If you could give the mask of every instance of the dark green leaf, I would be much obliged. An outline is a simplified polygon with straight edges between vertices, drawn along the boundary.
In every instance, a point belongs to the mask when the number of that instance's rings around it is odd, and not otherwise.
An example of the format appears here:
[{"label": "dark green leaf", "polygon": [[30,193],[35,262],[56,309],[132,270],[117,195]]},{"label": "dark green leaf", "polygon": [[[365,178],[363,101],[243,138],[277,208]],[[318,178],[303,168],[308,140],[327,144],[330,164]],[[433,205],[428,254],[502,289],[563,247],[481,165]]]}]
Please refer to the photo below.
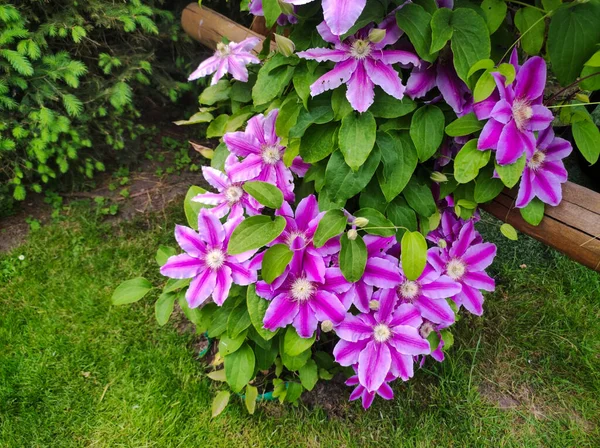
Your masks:
[{"label": "dark green leaf", "polygon": [[177,297],[177,294],[171,293],[162,293],[159,297],[155,304],[155,316],[159,326],[164,326],[168,321],[173,311],[174,307],[174,303]]},{"label": "dark green leaf", "polygon": [[507,10],[507,3],[503,0],[483,0],[481,6],[485,16],[490,35],[494,33],[500,26],[504,20],[506,16]]},{"label": "dark green leaf", "polygon": [[447,135],[452,137],[465,136],[477,132],[483,128],[484,123],[478,120],[474,113],[469,113],[459,118],[448,125],[445,130]]},{"label": "dark green leaf", "polygon": [[455,158],[454,167],[454,174],[455,178],[458,183],[466,183],[476,178],[480,169],[488,163],[490,156],[490,150],[481,151],[477,149],[477,140],[473,139],[466,143],[461,149]]},{"label": "dark green leaf", "polygon": [[285,397],[285,401],[288,402],[293,403],[297,401],[300,397],[303,391],[303,387],[300,383],[290,382],[289,384],[288,382],[287,392]]},{"label": "dark green leaf", "polygon": [[[357,171],[365,162],[369,156],[374,146],[375,142],[377,125],[373,116],[369,111],[359,114],[352,113],[345,116],[342,120],[339,136],[339,146],[346,163],[353,171]],[[305,161],[309,162],[311,161],[304,158]]]},{"label": "dark green leaf", "polygon": [[474,193],[474,198],[477,203],[484,203],[490,201],[499,195],[504,188],[504,184],[500,179],[492,177],[493,173],[493,167],[489,167],[489,169],[482,170],[477,178]]},{"label": "dark green leaf", "polygon": [[230,338],[236,338],[245,330],[251,325],[251,322],[246,303],[242,302],[241,304],[234,309],[231,313],[228,318],[227,325],[227,332]]},{"label": "dark green leaf", "polygon": [[[403,227],[411,231],[414,231],[418,229],[417,218],[414,210],[408,206],[406,202],[402,197],[398,197],[387,206],[386,215],[393,224],[398,227]],[[404,229],[397,229],[397,238],[400,243],[402,237],[406,230]]]},{"label": "dark green leaf", "polygon": [[269,216],[260,215],[247,218],[240,223],[234,230],[229,241],[227,252],[231,255],[240,254],[247,251],[260,248],[268,244],[280,235],[285,227],[286,223],[285,219],[280,216],[276,216],[273,221]]},{"label": "dark green leaf", "polygon": [[445,121],[443,112],[438,107],[431,105],[427,105],[417,110],[412,118],[410,133],[411,138],[414,144],[420,161],[424,162],[434,155],[441,143],[444,136],[444,129]]},{"label": "dark green leaf", "polygon": [[522,49],[529,55],[538,55],[542,47],[545,35],[545,28],[544,16],[539,10],[529,7],[519,8],[516,13],[514,19],[515,25],[520,32]]},{"label": "dark green leaf", "polygon": [[369,224],[365,227],[365,231],[370,234],[385,236],[393,236],[396,232],[393,223],[385,217],[382,213],[375,209],[371,208],[363,208],[354,213],[354,216],[369,219]]},{"label": "dark green leaf", "polygon": [[347,223],[347,218],[341,210],[328,210],[320,221],[313,238],[313,243],[315,247],[321,247],[332,238],[341,234],[345,230]]},{"label": "dark green leaf", "polygon": [[435,212],[437,208],[432,194],[430,185],[427,184],[419,180],[414,176],[413,176],[403,191],[403,194],[410,207],[420,215],[427,218]]},{"label": "dark green leaf", "polygon": [[159,266],[163,266],[167,261],[169,257],[176,255],[177,252],[176,249],[168,246],[160,245],[158,249],[155,257],[156,261]]},{"label": "dark green leaf", "polygon": [[585,120],[582,120],[572,123],[572,130],[576,145],[583,156],[591,164],[596,163],[600,155],[600,132],[597,126],[592,122]]},{"label": "dark green leaf", "polygon": [[313,389],[316,384],[318,380],[318,368],[314,360],[310,359],[305,365],[298,370],[299,376],[303,387],[309,391]]},{"label": "dark green leaf", "polygon": [[327,165],[325,177],[325,184],[322,192],[326,192],[336,199],[345,200],[361,192],[369,182],[373,176],[379,164],[381,156],[378,148],[374,149],[364,165],[358,171],[353,172],[349,166],[345,163],[344,158],[340,151],[334,151],[331,156]]},{"label": "dark green leaf", "polygon": [[525,166],[526,160],[526,154],[523,154],[517,161],[512,164],[506,165],[500,165],[495,162],[495,168],[501,180],[506,187],[511,188],[515,186],[521,177]]},{"label": "dark green leaf", "polygon": [[188,224],[192,228],[197,231],[198,227],[198,216],[200,209],[208,207],[207,206],[198,202],[192,201],[192,198],[207,191],[202,188],[197,186],[191,186],[188,190],[184,200],[184,210]]},{"label": "dark green leaf", "polygon": [[309,349],[313,344],[317,334],[313,334],[310,338],[303,338],[299,336],[294,327],[290,325],[287,328],[284,338],[284,353],[290,356],[297,356]]},{"label": "dark green leaf", "polygon": [[482,59],[486,59],[490,57],[491,46],[488,27],[484,20],[478,13],[471,9],[465,8],[458,8],[453,12],[452,19],[453,34],[451,42],[451,46],[454,57],[454,66],[459,77],[466,83],[468,82],[468,74],[469,70],[474,64]]},{"label": "dark green leaf", "polygon": [[377,176],[381,190],[387,202],[391,201],[400,194],[408,183],[417,165],[418,161],[417,152],[411,140],[406,132],[398,133],[388,133],[378,132],[376,142],[381,153],[382,163],[377,173]]},{"label": "dark green leaf", "polygon": [[255,285],[253,284],[248,286],[247,291],[247,307],[249,316],[253,326],[257,333],[265,340],[269,340],[275,336],[278,332],[272,332],[264,328],[263,323],[264,316],[269,305],[268,301],[258,296],[255,291]]},{"label": "dark green leaf", "polygon": [[[401,101],[387,94],[382,90],[378,88],[376,91],[375,99],[373,105],[369,108],[369,112],[375,117],[380,118],[386,118],[388,119],[401,117],[407,115],[416,109],[416,103],[408,97],[406,95]],[[336,91],[342,91],[340,88]]]},{"label": "dark green leaf", "polygon": [[335,138],[338,127],[337,123],[336,123],[318,125],[314,124],[309,127],[308,131],[304,133],[303,137],[301,138],[299,151],[302,158],[306,163],[315,163],[325,158],[331,154],[335,147]]},{"label": "dark green leaf", "polygon": [[452,11],[447,8],[440,8],[433,14],[431,22],[432,40],[430,51],[433,53],[441,50],[452,37],[453,31],[451,24]]},{"label": "dark green leaf", "polygon": [[224,357],[224,366],[225,368],[227,381],[233,391],[239,393],[254,376],[255,358],[253,351],[248,344],[243,344],[238,350]]},{"label": "dark green leaf", "polygon": [[405,31],[418,54],[421,58],[429,62],[433,62],[437,58],[437,53],[430,53],[432,42],[432,37],[431,22],[432,16],[422,6],[412,3],[407,3],[396,13],[396,17],[398,25],[401,29]]},{"label": "dark green leaf", "polygon": [[219,352],[221,356],[226,356],[238,350],[242,345],[246,339],[247,332],[244,331],[235,337],[231,337],[227,334],[221,335],[219,342]]}]

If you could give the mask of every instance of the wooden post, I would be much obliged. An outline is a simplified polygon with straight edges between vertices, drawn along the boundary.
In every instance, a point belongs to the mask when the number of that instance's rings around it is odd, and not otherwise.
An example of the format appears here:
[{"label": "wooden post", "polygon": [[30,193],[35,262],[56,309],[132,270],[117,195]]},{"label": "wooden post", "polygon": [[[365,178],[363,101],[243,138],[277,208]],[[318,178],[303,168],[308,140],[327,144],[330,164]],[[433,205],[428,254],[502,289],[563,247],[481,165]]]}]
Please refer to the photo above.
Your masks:
[{"label": "wooden post", "polygon": [[[546,206],[544,218],[539,226],[532,226],[523,220],[518,209],[514,208],[515,190],[506,190],[489,203],[483,204],[482,208],[499,219],[512,225],[520,231],[562,252],[574,260],[590,268],[600,272],[600,194],[575,184],[568,182],[563,185],[563,201],[556,207]],[[238,42],[248,37],[253,36],[261,38],[261,42],[254,51],[260,51],[264,37],[205,7],[199,7],[195,2],[186,7],[182,16],[182,24],[187,34],[210,48],[215,48],[217,43],[224,37],[232,41]],[[273,42],[271,48],[276,49]]]}]

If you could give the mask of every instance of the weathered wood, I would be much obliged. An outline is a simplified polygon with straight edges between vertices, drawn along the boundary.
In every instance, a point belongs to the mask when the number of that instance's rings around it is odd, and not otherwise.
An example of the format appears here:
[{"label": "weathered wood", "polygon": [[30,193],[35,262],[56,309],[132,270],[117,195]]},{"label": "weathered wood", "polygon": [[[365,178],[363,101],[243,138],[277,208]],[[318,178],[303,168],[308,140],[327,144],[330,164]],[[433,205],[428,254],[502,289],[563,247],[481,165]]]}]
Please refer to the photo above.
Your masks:
[{"label": "weathered wood", "polygon": [[[484,204],[482,208],[501,220],[509,223],[522,232],[562,252],[571,258],[588,267],[600,272],[600,194],[575,184],[568,182],[563,185],[563,200],[559,206],[555,207],[546,206],[544,218],[539,226],[532,226],[523,220],[518,209],[514,207],[515,190],[506,190],[490,203]],[[238,42],[248,37],[253,36],[261,38],[261,43],[254,49],[260,51],[264,37],[207,8],[201,7],[194,3],[189,5],[183,12],[182,23],[185,30],[191,37],[212,48],[225,37],[230,40]],[[260,21],[255,23],[255,29],[265,29]]]},{"label": "weathered wood", "polygon": [[[249,37],[256,37],[260,39],[260,43],[253,50],[258,53],[261,49],[266,36],[257,33],[243,26],[236,23],[224,16],[206,7],[201,7],[196,3],[190,3],[183,11],[181,20],[182,26],[185,31],[189,36],[210,48],[216,48],[217,43],[222,42],[222,38],[225,37],[230,41],[239,42]],[[275,44],[273,41],[270,48],[275,49]]]}]

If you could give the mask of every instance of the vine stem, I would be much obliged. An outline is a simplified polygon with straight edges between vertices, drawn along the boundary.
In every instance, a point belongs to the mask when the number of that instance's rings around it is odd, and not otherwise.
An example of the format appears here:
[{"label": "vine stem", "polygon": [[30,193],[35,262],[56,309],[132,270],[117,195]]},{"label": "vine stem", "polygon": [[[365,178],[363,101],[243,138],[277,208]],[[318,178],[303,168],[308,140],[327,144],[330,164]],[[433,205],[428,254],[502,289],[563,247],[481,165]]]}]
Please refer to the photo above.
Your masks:
[{"label": "vine stem", "polygon": [[522,38],[540,22],[546,19],[551,13],[550,11],[543,16],[535,22],[524,32],[519,37],[507,50],[506,52],[501,59],[500,62],[501,63],[515,46],[519,43]]},{"label": "vine stem", "polygon": [[505,0],[506,3],[511,3],[520,5],[525,7],[529,7],[539,11],[542,12],[546,13],[547,12],[543,9],[526,3],[520,1],[512,0]]},{"label": "vine stem", "polygon": [[573,107],[583,106],[594,105],[599,105],[600,103],[600,102],[589,102],[591,103],[587,103],[567,104],[550,106],[545,106],[548,108],[554,108]]},{"label": "vine stem", "polygon": [[593,73],[584,77],[580,78],[562,89],[554,94],[547,100],[545,101],[545,105],[549,104],[550,103],[561,94],[581,82],[585,80],[595,76],[600,75],[600,71]]}]

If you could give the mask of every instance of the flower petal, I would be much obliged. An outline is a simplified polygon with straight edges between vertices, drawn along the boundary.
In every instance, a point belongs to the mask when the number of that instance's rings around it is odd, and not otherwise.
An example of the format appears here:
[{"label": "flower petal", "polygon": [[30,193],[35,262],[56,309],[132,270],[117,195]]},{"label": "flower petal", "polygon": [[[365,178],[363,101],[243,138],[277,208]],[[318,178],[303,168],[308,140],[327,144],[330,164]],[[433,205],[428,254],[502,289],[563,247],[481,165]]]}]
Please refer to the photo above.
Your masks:
[{"label": "flower petal", "polygon": [[192,81],[200,78],[206,76],[215,72],[219,66],[221,62],[220,58],[216,56],[213,56],[206,59],[200,64],[196,70],[189,75],[188,81]]},{"label": "flower petal", "polygon": [[517,196],[515,204],[516,208],[523,208],[527,206],[535,196],[533,189],[532,181],[534,176],[533,171],[526,167],[522,175]]},{"label": "flower petal", "polygon": [[223,140],[231,153],[240,157],[246,157],[251,154],[260,154],[261,150],[261,144],[252,135],[248,135],[248,132],[230,132],[223,135]]},{"label": "flower petal", "polygon": [[503,124],[507,124],[511,120],[513,119],[512,107],[506,100],[502,99],[495,105],[491,112],[491,117],[497,121]]},{"label": "flower petal", "polygon": [[318,48],[313,48],[308,50],[297,53],[298,57],[305,59],[315,60],[321,62],[325,61],[340,62],[347,60],[351,57],[349,53],[344,50],[340,49]]},{"label": "flower petal", "polygon": [[274,331],[279,328],[283,328],[292,322],[299,311],[298,303],[290,299],[284,294],[280,294],[273,299],[266,311],[263,322],[265,328],[269,330]]},{"label": "flower petal", "polygon": [[496,253],[496,246],[492,243],[480,243],[472,246],[466,251],[462,259],[467,265],[467,270],[470,272],[481,271],[488,267],[492,263]]},{"label": "flower petal", "polygon": [[250,154],[241,162],[229,170],[228,174],[234,182],[241,182],[256,179],[263,171],[263,161],[261,157],[254,154]]},{"label": "flower petal", "polygon": [[333,294],[326,291],[317,291],[310,302],[310,305],[319,321],[330,320],[335,324],[341,322],[344,318],[346,314],[346,310],[337,297]]},{"label": "flower petal", "polygon": [[390,350],[392,360],[391,371],[395,376],[400,377],[403,381],[407,381],[414,376],[414,364],[413,357],[409,355],[402,354],[394,349]]},{"label": "flower petal", "polygon": [[428,67],[422,66],[419,68],[415,68],[411,73],[407,81],[405,93],[412,99],[423,97],[432,89],[436,86],[436,73],[435,66],[430,66]]},{"label": "flower petal", "polygon": [[545,151],[546,157],[545,161],[556,161],[561,160],[568,156],[572,151],[572,146],[570,142],[564,139],[560,138],[554,138],[548,145]]},{"label": "flower petal", "polygon": [[495,291],[495,280],[487,275],[483,270],[478,272],[468,272],[463,276],[462,281],[469,286],[475,288],[482,290],[489,291]]},{"label": "flower petal", "polygon": [[334,89],[348,82],[357,68],[357,60],[353,58],[337,63],[334,68],[316,80],[310,87],[310,91],[312,96],[318,95],[326,91]]},{"label": "flower petal", "polygon": [[390,327],[401,326],[411,326],[416,328],[422,324],[422,319],[419,311],[413,304],[405,303],[398,306],[393,315],[392,319],[389,323]]},{"label": "flower petal", "polygon": [[481,150],[490,149],[495,149],[498,145],[499,140],[505,126],[501,123],[497,121],[492,118],[490,118],[484,126],[479,137],[477,144],[477,148]]},{"label": "flower petal", "polygon": [[192,257],[187,254],[181,254],[179,255],[171,256],[167,261],[160,269],[162,275],[170,278],[179,279],[183,279],[195,277],[201,270],[206,268],[204,262],[198,258]]},{"label": "flower petal", "polygon": [[400,353],[409,355],[430,354],[430,346],[428,341],[420,336],[419,332],[415,327],[404,325],[399,325],[392,328],[393,336],[389,339],[389,343]]},{"label": "flower petal", "polygon": [[357,341],[369,338],[373,335],[373,328],[357,316],[350,314],[346,314],[344,320],[335,327],[335,332],[341,339],[352,342],[357,342]]},{"label": "flower petal", "polygon": [[218,218],[211,214],[209,210],[205,209],[201,209],[198,218],[198,232],[201,239],[207,243],[209,247],[206,249],[222,247],[221,246],[225,239],[225,230]]},{"label": "flower petal", "polygon": [[200,258],[206,254],[206,245],[197,232],[187,226],[176,225],[175,230],[175,238],[180,247],[187,253],[196,258]]},{"label": "flower petal", "polygon": [[398,266],[395,264],[385,259],[376,257],[371,257],[367,261],[362,279],[366,284],[380,288],[394,288],[400,284],[401,278]]},{"label": "flower petal", "polygon": [[315,195],[309,195],[298,203],[295,214],[295,218],[298,229],[304,231],[308,229],[309,222],[316,217],[319,213],[319,208],[317,200]]},{"label": "flower petal", "polygon": [[551,173],[548,171],[543,171],[535,174],[532,181],[533,190],[536,196],[545,203],[552,206],[556,206],[562,201],[562,189],[560,181]]},{"label": "flower petal", "polygon": [[345,33],[354,25],[364,9],[366,4],[366,0],[323,0],[322,4],[324,19],[334,35],[341,35]]},{"label": "flower petal", "polygon": [[466,285],[464,285],[461,293],[457,296],[462,303],[463,306],[470,312],[475,315],[480,316],[483,314],[483,305],[484,299],[482,294],[479,290]]},{"label": "flower petal", "polygon": [[190,308],[196,308],[206,301],[207,298],[212,294],[216,284],[217,275],[213,270],[205,269],[201,274],[193,279],[187,291],[185,296]]},{"label": "flower petal", "polygon": [[227,299],[232,283],[232,273],[231,269],[227,266],[223,266],[216,271],[216,281],[214,289],[212,295],[214,301],[218,306],[222,306],[223,302]]},{"label": "flower petal", "polygon": [[418,56],[414,53],[409,51],[399,50],[380,50],[378,51],[374,51],[371,55],[372,58],[381,62],[389,66],[396,63],[404,65],[412,64],[413,66],[418,67],[421,65],[421,61]]},{"label": "flower petal", "polygon": [[533,131],[540,131],[545,129],[549,127],[552,122],[554,118],[553,114],[549,109],[544,106],[540,105],[532,105],[532,114],[531,118],[527,122],[526,129]]},{"label": "flower petal", "polygon": [[370,341],[362,352],[360,353],[358,363],[358,374],[360,383],[369,391],[376,391],[383,383],[391,367],[391,359],[390,350],[387,344]]},{"label": "flower petal", "polygon": [[[416,299],[414,303],[421,313],[424,318],[438,324],[449,324],[453,323],[455,319],[455,315],[451,307],[445,299],[432,299],[425,296],[421,296]],[[457,291],[460,292],[461,288]]]},{"label": "flower petal", "polygon": [[336,362],[343,366],[350,366],[356,364],[358,361],[360,353],[365,347],[367,343],[366,341],[351,342],[344,340],[340,340],[334,348],[333,353]]},{"label": "flower petal", "polygon": [[406,86],[403,85],[398,73],[393,68],[382,61],[376,61],[368,57],[365,61],[365,67],[368,75],[372,82],[380,87],[389,95],[402,100]]},{"label": "flower petal", "polygon": [[374,101],[374,84],[368,76],[364,66],[362,63],[358,63],[355,70],[347,84],[347,91],[346,96],[352,107],[359,112],[365,112]]},{"label": "flower petal", "polygon": [[426,297],[433,299],[443,299],[451,297],[460,292],[461,288],[460,283],[456,282],[446,275],[442,275],[436,281],[421,285],[421,293]]},{"label": "flower petal", "polygon": [[524,151],[531,156],[535,150],[535,139],[532,131],[521,131],[518,129],[515,121],[511,120],[507,125],[505,125],[501,133],[498,141],[496,158],[499,165],[511,164],[517,161]]},{"label": "flower petal", "polygon": [[221,191],[227,188],[230,182],[226,175],[220,171],[210,167],[204,166],[202,169],[203,176],[208,183],[212,186],[219,191]]},{"label": "flower petal", "polygon": [[249,263],[244,263],[226,262],[225,264],[230,268],[232,277],[234,282],[239,285],[244,286],[249,285],[256,282],[257,278],[257,274],[256,271],[249,269],[247,265]]},{"label": "flower petal", "polygon": [[535,56],[527,60],[521,67],[515,79],[515,94],[517,98],[525,98],[533,101],[542,95],[546,84],[546,64],[543,58]]},{"label": "flower petal", "polygon": [[300,337],[305,338],[311,338],[318,326],[318,321],[312,309],[307,302],[299,304],[299,310],[293,321],[293,325],[297,332]]}]

